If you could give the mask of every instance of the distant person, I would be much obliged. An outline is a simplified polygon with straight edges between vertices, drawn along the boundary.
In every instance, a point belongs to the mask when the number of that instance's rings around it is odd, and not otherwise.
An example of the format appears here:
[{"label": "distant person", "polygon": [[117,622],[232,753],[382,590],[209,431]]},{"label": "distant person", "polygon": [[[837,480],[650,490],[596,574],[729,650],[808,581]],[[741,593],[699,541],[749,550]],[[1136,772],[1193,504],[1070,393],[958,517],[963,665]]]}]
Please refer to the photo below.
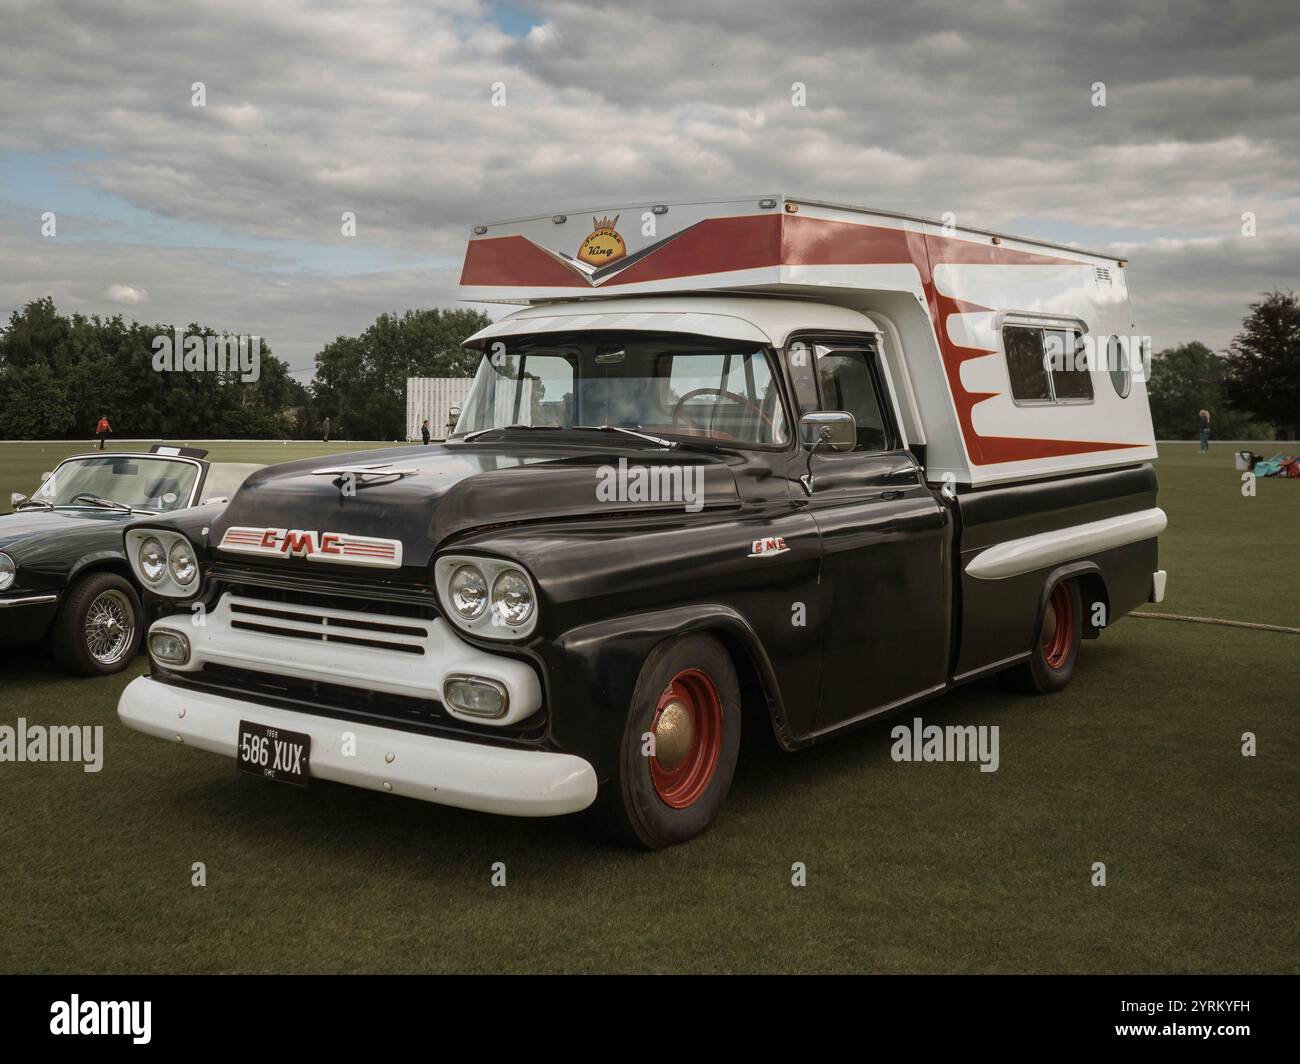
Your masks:
[{"label": "distant person", "polygon": [[101,416],[96,427],[96,434],[99,440],[99,449],[104,451],[107,438],[113,431],[106,414]]},{"label": "distant person", "polygon": [[323,442],[328,443],[331,429],[331,421],[330,416],[326,415],[321,425],[323,437]]},{"label": "distant person", "polygon": [[1205,454],[1209,453],[1210,426],[1211,416],[1208,410],[1203,409],[1199,411],[1198,431],[1200,444],[1199,453]]},{"label": "distant person", "polygon": [[421,429],[422,444],[427,445],[430,443],[431,435],[429,424],[429,420],[425,419],[422,424]]}]

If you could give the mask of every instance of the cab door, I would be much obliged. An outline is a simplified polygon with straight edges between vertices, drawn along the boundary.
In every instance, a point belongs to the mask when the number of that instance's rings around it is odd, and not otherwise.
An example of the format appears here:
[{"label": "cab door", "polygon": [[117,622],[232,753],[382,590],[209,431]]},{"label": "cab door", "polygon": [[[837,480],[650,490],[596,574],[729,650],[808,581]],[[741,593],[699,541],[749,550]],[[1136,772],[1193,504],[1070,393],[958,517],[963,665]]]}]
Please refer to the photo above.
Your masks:
[{"label": "cab door", "polygon": [[951,607],[949,562],[950,516],[925,483],[922,468],[903,442],[875,339],[803,337],[791,344],[786,359],[801,415],[813,409],[847,411],[855,417],[857,443],[853,451],[805,450],[796,455],[788,480],[803,485],[804,502],[819,528],[823,554],[821,577],[831,596],[830,617],[822,633],[823,652],[816,731],[824,732],[942,687],[947,679]]}]

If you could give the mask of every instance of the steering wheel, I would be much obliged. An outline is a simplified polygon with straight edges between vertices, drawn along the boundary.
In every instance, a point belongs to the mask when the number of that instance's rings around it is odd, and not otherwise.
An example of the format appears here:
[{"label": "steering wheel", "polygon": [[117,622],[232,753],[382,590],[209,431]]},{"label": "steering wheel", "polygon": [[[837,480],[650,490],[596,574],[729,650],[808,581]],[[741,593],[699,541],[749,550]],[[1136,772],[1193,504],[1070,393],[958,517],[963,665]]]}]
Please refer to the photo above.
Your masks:
[{"label": "steering wheel", "polygon": [[705,394],[714,394],[738,403],[755,413],[770,431],[773,427],[772,421],[764,414],[760,405],[739,394],[719,388],[703,387],[689,391],[677,400],[672,413],[672,421],[674,425],[683,420],[698,431],[704,431],[682,408],[692,398]]},{"label": "steering wheel", "polygon": [[72,497],[69,503],[74,503],[81,499],[88,499],[94,502],[99,502],[103,503],[108,501],[92,492],[86,491],[79,493]]}]

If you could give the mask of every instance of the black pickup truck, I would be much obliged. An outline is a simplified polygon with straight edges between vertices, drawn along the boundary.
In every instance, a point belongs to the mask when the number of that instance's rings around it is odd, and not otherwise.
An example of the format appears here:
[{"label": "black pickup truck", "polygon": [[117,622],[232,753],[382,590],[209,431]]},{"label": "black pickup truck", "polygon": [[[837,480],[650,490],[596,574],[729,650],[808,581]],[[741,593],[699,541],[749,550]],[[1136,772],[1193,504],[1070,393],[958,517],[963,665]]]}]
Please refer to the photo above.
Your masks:
[{"label": "black pickup truck", "polygon": [[[787,311],[754,298],[743,327],[695,315],[696,332],[603,328],[603,321],[543,322],[477,341],[485,354],[455,434],[445,445],[364,452],[285,464],[254,473],[222,512],[137,519],[126,532],[126,550],[147,589],[173,611],[150,628],[151,673],[126,688],[118,712],[131,728],[236,758],[241,770],[296,785],[318,777],[465,808],[531,817],[569,813],[591,807],[627,843],[654,849],[699,835],[717,818],[735,773],[742,725],[765,727],[790,752],[926,700],[975,677],[1002,672],[1015,689],[1046,694],[1065,688],[1079,661],[1080,645],[1152,595],[1163,514],[1155,507],[1156,479],[1149,462],[973,489],[927,479],[923,448],[905,442],[878,334],[863,315],[808,304],[796,330]],[[179,542],[193,547],[202,573],[197,589],[148,578],[139,560],[171,552]]]}]

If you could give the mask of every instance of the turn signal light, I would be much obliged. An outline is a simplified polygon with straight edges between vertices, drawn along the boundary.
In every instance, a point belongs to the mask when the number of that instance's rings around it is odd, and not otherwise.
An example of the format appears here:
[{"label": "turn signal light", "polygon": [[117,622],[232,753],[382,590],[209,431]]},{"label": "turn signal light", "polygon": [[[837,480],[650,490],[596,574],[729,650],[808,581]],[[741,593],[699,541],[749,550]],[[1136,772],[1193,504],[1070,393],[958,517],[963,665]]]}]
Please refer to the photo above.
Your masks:
[{"label": "turn signal light", "polygon": [[443,687],[443,702],[452,713],[487,719],[497,719],[506,715],[508,708],[508,695],[504,686],[494,681],[468,676],[453,676],[446,680]]}]

